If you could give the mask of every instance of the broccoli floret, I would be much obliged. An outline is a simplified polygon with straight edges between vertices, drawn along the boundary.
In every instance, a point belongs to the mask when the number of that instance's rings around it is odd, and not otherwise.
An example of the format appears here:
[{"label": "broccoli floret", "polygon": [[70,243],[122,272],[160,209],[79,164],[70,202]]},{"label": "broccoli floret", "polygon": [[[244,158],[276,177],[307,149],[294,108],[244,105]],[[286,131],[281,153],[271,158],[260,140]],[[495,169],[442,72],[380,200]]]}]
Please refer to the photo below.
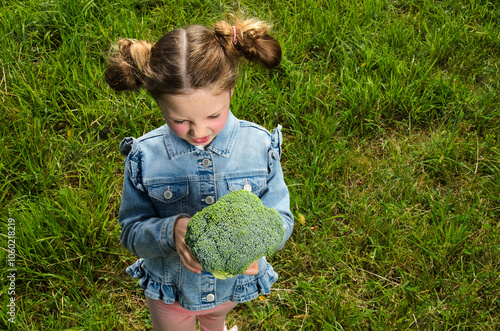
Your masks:
[{"label": "broccoli floret", "polygon": [[190,248],[193,255],[199,262],[205,271],[211,272],[217,278],[223,279],[245,272],[252,262],[264,255],[270,256],[275,253],[285,234],[282,218],[278,211],[263,205],[262,201],[253,193],[243,190],[238,190],[225,195],[212,205],[195,214],[188,223],[184,241]]}]

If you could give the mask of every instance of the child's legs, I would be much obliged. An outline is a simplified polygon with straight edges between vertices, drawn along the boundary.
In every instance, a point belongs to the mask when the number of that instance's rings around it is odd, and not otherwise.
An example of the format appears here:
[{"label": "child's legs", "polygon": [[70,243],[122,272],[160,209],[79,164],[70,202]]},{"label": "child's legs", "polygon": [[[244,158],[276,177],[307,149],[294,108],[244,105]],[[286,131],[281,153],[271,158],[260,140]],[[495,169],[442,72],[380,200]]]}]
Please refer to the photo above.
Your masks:
[{"label": "child's legs", "polygon": [[223,331],[224,329],[226,314],[238,304],[231,302],[227,302],[209,310],[197,311],[189,311],[184,309],[176,302],[173,304],[165,304],[160,300],[156,300],[146,297],[146,301],[150,312],[154,330],[157,331],[196,331],[196,317],[197,315],[201,331]]},{"label": "child's legs", "polygon": [[198,316],[198,321],[201,331],[222,331],[224,330],[226,314],[238,304],[231,302],[227,302],[220,305],[215,308],[200,312]]},{"label": "child's legs", "polygon": [[196,312],[191,312],[184,309],[176,302],[173,304],[165,304],[160,300],[156,300],[146,297],[146,301],[150,312],[154,331],[196,331]]}]

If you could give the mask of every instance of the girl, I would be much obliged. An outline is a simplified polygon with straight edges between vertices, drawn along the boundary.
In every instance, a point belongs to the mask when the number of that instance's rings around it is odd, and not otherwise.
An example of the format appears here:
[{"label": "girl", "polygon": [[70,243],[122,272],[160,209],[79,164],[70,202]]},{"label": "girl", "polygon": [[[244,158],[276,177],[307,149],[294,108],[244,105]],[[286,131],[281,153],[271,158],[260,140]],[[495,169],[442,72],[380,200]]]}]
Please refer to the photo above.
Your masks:
[{"label": "girl", "polygon": [[289,205],[289,193],[284,181],[280,163],[282,138],[280,125],[271,133],[256,124],[236,119],[229,109],[235,83],[236,66],[241,58],[261,63],[268,68],[276,67],[282,58],[280,44],[268,34],[268,25],[255,19],[237,20],[233,25],[221,20],[212,30],[195,25],[169,32],[153,45],[144,41],[120,40],[117,45],[117,52],[111,59],[105,77],[109,85],[117,91],[145,88],[157,103],[166,121],[165,125],[139,138],[125,138],[120,145],[120,151],[126,156],[124,184],[119,219],[122,228],[121,243],[140,259],[126,270],[132,277],[140,279],[139,285],[145,290],[146,301],[151,314],[154,330],[196,330],[196,316],[201,330],[225,330],[225,316],[236,304],[255,299],[259,294],[269,294],[271,285],[279,278],[264,257],[254,262],[244,274],[223,280],[215,279],[211,273],[203,271],[183,240],[191,216],[229,192],[241,189],[250,190],[262,199],[264,204],[279,211],[282,216],[286,232],[279,249],[283,247],[292,232],[293,220]]}]

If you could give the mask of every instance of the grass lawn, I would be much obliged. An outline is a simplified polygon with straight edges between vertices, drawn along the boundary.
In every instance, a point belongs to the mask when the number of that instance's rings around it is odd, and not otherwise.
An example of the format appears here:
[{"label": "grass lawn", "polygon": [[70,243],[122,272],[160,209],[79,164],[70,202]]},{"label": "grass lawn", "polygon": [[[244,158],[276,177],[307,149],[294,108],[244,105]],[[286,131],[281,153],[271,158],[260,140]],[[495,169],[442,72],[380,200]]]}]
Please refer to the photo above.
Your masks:
[{"label": "grass lawn", "polygon": [[124,164],[117,145],[126,136],[139,136],[164,123],[155,102],[144,92],[135,95],[114,93],[104,82],[103,75],[110,45],[123,37],[154,41],[172,28],[195,24],[209,25],[239,9],[274,24],[273,33],[284,47],[282,66],[270,72],[249,65],[242,70],[231,108],[237,117],[253,121],[271,129],[281,123],[285,140],[282,160],[296,223],[290,242],[271,261],[280,276],[270,295],[239,306],[228,315],[228,326],[237,325],[244,330],[500,330],[500,5],[496,1],[410,0],[323,0],[210,2],[204,1],[88,0],[0,1],[0,237],[2,262],[0,330],[152,330],[142,289],[123,270],[136,260],[119,242],[120,229],[117,220]]}]

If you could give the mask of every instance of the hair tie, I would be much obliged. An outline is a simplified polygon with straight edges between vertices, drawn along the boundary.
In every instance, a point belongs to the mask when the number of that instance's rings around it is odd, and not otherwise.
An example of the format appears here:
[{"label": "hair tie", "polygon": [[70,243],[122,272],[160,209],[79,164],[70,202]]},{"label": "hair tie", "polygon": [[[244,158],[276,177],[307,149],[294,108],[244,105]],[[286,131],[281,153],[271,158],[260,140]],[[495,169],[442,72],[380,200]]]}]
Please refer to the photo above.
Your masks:
[{"label": "hair tie", "polygon": [[232,26],[233,32],[233,41],[234,45],[236,45],[238,41],[237,38],[236,27],[234,26]]}]

